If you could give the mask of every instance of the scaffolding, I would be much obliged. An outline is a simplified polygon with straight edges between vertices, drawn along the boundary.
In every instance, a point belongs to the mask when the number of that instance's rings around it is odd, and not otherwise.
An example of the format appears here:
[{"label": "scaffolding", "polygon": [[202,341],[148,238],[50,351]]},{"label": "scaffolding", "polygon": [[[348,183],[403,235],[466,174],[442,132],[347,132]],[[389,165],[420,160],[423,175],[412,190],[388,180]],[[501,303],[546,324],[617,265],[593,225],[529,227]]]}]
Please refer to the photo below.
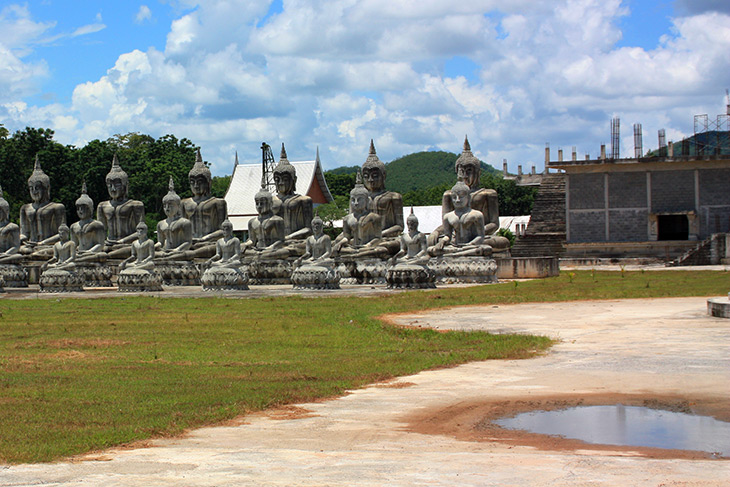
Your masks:
[{"label": "scaffolding", "polygon": [[635,158],[638,159],[642,157],[643,153],[643,143],[642,128],[642,124],[638,123],[633,125],[634,135],[634,146]]},{"label": "scaffolding", "polygon": [[271,148],[266,142],[262,142],[261,151],[262,149],[262,179],[261,184],[270,192],[275,193],[275,184],[273,176],[276,164],[274,158]]},{"label": "scaffolding", "polygon": [[620,121],[619,117],[614,117],[611,121],[611,153],[610,158],[615,159],[620,159]]}]

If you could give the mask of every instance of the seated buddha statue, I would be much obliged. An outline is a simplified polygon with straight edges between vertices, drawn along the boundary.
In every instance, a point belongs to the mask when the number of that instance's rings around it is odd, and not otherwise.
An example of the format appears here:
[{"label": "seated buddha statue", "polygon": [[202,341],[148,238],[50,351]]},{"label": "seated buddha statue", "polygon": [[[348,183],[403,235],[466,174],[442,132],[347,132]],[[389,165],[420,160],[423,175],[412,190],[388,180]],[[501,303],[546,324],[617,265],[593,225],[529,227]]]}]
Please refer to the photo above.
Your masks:
[{"label": "seated buddha statue", "polygon": [[221,226],[227,217],[227,205],[225,199],[211,196],[211,184],[212,178],[210,169],[204,164],[199,148],[196,154],[196,161],[189,173],[189,180],[192,196],[182,200],[182,207],[183,217],[189,220],[192,224],[192,247],[195,251],[195,255],[199,257],[209,257],[215,251],[216,241],[224,235]]},{"label": "seated buddha statue", "polygon": [[396,192],[385,190],[386,170],[385,164],[377,157],[373,141],[371,140],[368,157],[362,167],[363,181],[369,193],[371,211],[380,215],[383,219],[382,230],[383,245],[388,248],[391,256],[400,250],[399,237],[404,229],[402,195]]},{"label": "seated buddha statue", "polygon": [[448,255],[455,257],[462,256],[487,256],[492,254],[492,247],[486,243],[484,228],[484,218],[483,213],[470,207],[471,193],[469,186],[460,180],[451,189],[450,196],[454,210],[443,215],[443,231],[435,245],[428,248],[429,254],[433,256]]},{"label": "seated buddha statue", "polygon": [[13,223],[9,219],[10,206],[3,196],[2,188],[0,186],[0,265],[5,264],[17,264],[23,260],[23,255],[19,253],[20,245],[20,230],[17,224]]},{"label": "seated buddha statue", "polygon": [[[455,168],[457,178],[464,182],[470,189],[471,208],[482,213],[485,222],[484,229],[485,238],[484,242],[489,245],[496,251],[509,250],[509,239],[495,234],[499,229],[499,204],[497,192],[492,189],[480,188],[481,162],[471,152],[469,141],[465,138],[462,154],[456,159]],[[445,191],[442,200],[442,216],[454,210],[450,191]],[[433,244],[442,229],[438,228],[431,234],[429,243]]]},{"label": "seated buddha statue", "polygon": [[403,233],[400,237],[400,249],[398,253],[392,257],[390,261],[392,265],[399,263],[421,265],[427,263],[430,258],[427,245],[427,236],[418,230],[419,221],[415,215],[412,206],[411,212],[406,221],[407,229],[407,233]]},{"label": "seated buddha statue", "polygon": [[298,246],[300,250],[293,253],[300,255],[303,248],[303,241],[312,234],[311,223],[313,212],[313,206],[312,199],[308,196],[295,193],[296,183],[296,169],[288,160],[283,142],[278,165],[274,168],[273,175],[277,193],[273,199],[273,205],[272,209],[275,214],[283,218],[284,222],[285,241],[290,248],[294,248],[294,243],[298,242],[302,244]]},{"label": "seated buddha statue", "polygon": [[136,227],[139,222],[144,221],[145,208],[142,202],[128,198],[128,176],[119,165],[118,157],[115,152],[111,168],[105,179],[110,200],[99,203],[97,210],[97,220],[101,222],[106,230],[106,237],[103,250],[108,253],[110,258],[125,258],[129,256],[131,251],[131,243],[137,238]]},{"label": "seated buddha statue", "polygon": [[289,256],[289,250],[284,246],[285,232],[284,218],[273,213],[273,196],[266,188],[263,181],[261,188],[256,194],[254,198],[258,216],[248,221],[249,240],[244,243],[244,250],[255,260],[265,260],[284,259]]},{"label": "seated buddha statue", "polygon": [[77,213],[79,220],[71,225],[70,230],[72,239],[76,246],[76,262],[105,262],[107,258],[107,254],[103,251],[106,233],[103,224],[99,221],[92,218],[93,212],[93,201],[87,194],[87,189],[85,181],[82,186],[82,193],[75,203]]},{"label": "seated buddha statue", "polygon": [[157,223],[157,234],[158,242],[155,247],[157,260],[191,260],[193,256],[188,252],[192,246],[192,223],[188,219],[181,216],[181,200],[175,191],[173,178],[170,175],[169,184],[169,191],[163,198],[163,209],[167,218]]},{"label": "seated buddha statue", "polygon": [[354,260],[366,258],[384,258],[389,254],[389,250],[381,244],[382,236],[382,217],[371,210],[369,193],[362,183],[362,177],[359,172],[356,177],[356,184],[350,193],[350,212],[343,220],[343,231],[335,240],[333,254],[341,256],[346,256]]},{"label": "seated buddha statue", "polygon": [[216,243],[216,254],[208,260],[203,267],[211,268],[222,267],[234,269],[240,268],[242,264],[241,259],[241,247],[240,240],[233,235],[233,224],[227,219],[221,224],[221,230],[223,235]]},{"label": "seated buddha statue", "polygon": [[53,244],[59,240],[58,227],[66,222],[65,208],[63,204],[50,202],[50,179],[42,170],[37,154],[34,169],[28,181],[28,185],[31,198],[34,202],[23,205],[20,210],[20,240],[22,245],[19,251],[33,259],[48,259],[53,253]]},{"label": "seated buddha statue", "polygon": [[119,264],[120,271],[136,271],[136,270],[152,272],[154,268],[155,249],[154,242],[147,237],[148,228],[145,222],[140,222],[136,227],[135,235],[136,239],[132,244],[130,248],[130,256]]},{"label": "seated buddha statue", "polygon": [[76,246],[74,242],[69,239],[69,227],[63,224],[58,229],[59,240],[53,245],[53,257],[41,266],[42,270],[51,269],[69,271],[73,271],[75,268]]},{"label": "seated buddha statue", "polygon": [[308,237],[305,242],[305,253],[295,261],[295,266],[322,266],[329,267],[334,265],[334,261],[332,258],[332,249],[331,238],[323,232],[323,220],[316,214],[311,223],[313,234]]}]

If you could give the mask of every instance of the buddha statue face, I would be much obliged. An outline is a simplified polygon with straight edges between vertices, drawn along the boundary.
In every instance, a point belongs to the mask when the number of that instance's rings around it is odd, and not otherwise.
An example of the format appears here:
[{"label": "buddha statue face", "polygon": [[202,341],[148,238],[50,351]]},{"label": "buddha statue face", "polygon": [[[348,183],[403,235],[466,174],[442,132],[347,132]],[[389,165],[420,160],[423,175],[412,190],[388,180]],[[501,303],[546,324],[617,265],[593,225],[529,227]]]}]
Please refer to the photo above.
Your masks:
[{"label": "buddha statue face", "polygon": [[180,208],[180,201],[174,198],[170,198],[163,201],[163,209],[165,213],[168,218],[173,218],[177,216],[179,212]]},{"label": "buddha statue face", "polygon": [[189,181],[192,194],[196,197],[206,196],[209,195],[211,182],[204,174],[200,174],[196,175],[192,175],[189,177]]},{"label": "buddha statue face", "polygon": [[379,167],[375,166],[376,167],[364,167],[362,170],[363,178],[363,182],[368,191],[372,192],[376,192],[380,191],[384,188],[385,182],[385,175]]},{"label": "buddha statue face", "polygon": [[136,231],[138,239],[140,242],[144,242],[147,238],[147,233],[148,229],[147,225],[142,222],[136,226]]},{"label": "buddha statue face", "polygon": [[406,222],[407,227],[409,231],[409,233],[417,233],[419,223],[417,218],[413,218],[409,217]]},{"label": "buddha statue face", "polygon": [[87,204],[81,203],[77,203],[76,208],[77,214],[80,220],[86,220],[91,218],[93,212],[93,208]]},{"label": "buddha statue face", "polygon": [[465,184],[471,188],[475,187],[479,183],[480,171],[479,167],[469,163],[461,164],[461,163],[456,165],[457,178],[462,180]]},{"label": "buddha statue face", "polygon": [[322,235],[323,233],[323,222],[320,218],[316,218],[311,221],[313,234],[318,237]]},{"label": "buddha statue face", "polygon": [[107,179],[106,180],[109,197],[113,200],[120,200],[126,197],[127,191],[127,181],[121,177],[115,176]]},{"label": "buddha statue face", "polygon": [[50,188],[45,182],[36,179],[28,182],[28,186],[30,195],[32,200],[36,203],[40,203],[45,201],[49,199]]},{"label": "buddha statue face", "polygon": [[280,194],[285,195],[294,194],[296,179],[293,175],[286,171],[275,171],[274,174],[274,180],[277,192]]},{"label": "buddha statue face", "polygon": [[452,190],[451,196],[454,208],[457,209],[462,209],[468,207],[470,200],[470,194],[468,186],[464,185],[458,184]]},{"label": "buddha statue face", "polygon": [[61,225],[58,229],[58,232],[60,239],[61,242],[67,242],[69,239],[69,227],[65,225]]},{"label": "buddha statue face", "polygon": [[257,211],[259,215],[263,215],[269,213],[272,207],[272,198],[270,194],[268,195],[257,194],[255,197],[255,206]]},{"label": "buddha statue face", "polygon": [[365,194],[361,194],[357,193],[352,195],[351,193],[350,202],[351,211],[355,213],[359,213],[365,211],[367,207],[368,200],[368,196]]},{"label": "buddha statue face", "polygon": [[221,225],[221,229],[223,233],[226,238],[230,238],[233,234],[233,228],[232,224],[228,221],[224,221]]}]

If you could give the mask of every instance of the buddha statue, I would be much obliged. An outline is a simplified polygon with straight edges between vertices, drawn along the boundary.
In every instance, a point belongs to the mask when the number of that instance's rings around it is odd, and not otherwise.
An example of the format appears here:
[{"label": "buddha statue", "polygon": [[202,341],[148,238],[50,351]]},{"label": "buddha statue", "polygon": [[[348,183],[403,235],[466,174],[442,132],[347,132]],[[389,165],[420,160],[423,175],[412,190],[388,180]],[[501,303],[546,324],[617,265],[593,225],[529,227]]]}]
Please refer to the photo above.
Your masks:
[{"label": "buddha statue", "polygon": [[359,172],[356,177],[356,184],[350,193],[350,212],[343,220],[343,231],[335,240],[333,254],[341,256],[347,256],[352,259],[371,258],[384,258],[389,254],[389,250],[381,244],[383,218],[371,210],[369,192],[362,183],[362,177]]},{"label": "buddha statue", "polygon": [[249,240],[244,245],[244,252],[248,251],[254,260],[263,260],[286,259],[289,255],[289,250],[284,247],[285,229],[284,218],[273,213],[273,197],[262,180],[262,187],[256,194],[254,198],[258,216],[248,221]]},{"label": "buddha statue", "polygon": [[48,259],[53,253],[52,245],[59,240],[58,227],[66,222],[65,208],[63,204],[50,202],[50,179],[42,170],[37,154],[34,169],[28,181],[29,192],[33,202],[23,205],[20,210],[20,237],[21,245],[20,252],[25,255],[29,255],[31,259]]},{"label": "buddha statue", "polygon": [[331,238],[323,232],[323,220],[316,214],[311,223],[313,234],[308,237],[305,242],[305,253],[295,261],[295,266],[334,266],[334,261],[332,258],[332,249]]},{"label": "buddha statue", "polygon": [[[499,229],[499,205],[497,192],[492,189],[480,188],[481,162],[471,152],[469,141],[465,138],[462,154],[456,159],[455,168],[457,178],[464,182],[470,189],[471,208],[482,213],[485,223],[484,233],[485,237],[484,243],[488,244],[496,251],[505,251],[509,249],[509,239],[495,234]],[[445,191],[442,200],[442,216],[454,210],[450,191]],[[433,245],[442,229],[438,228],[431,235],[429,244]]]},{"label": "buddha statue", "polygon": [[136,238],[136,227],[139,222],[144,221],[145,210],[142,201],[128,199],[128,176],[119,165],[118,157],[115,152],[111,168],[105,179],[110,200],[99,203],[97,210],[97,220],[101,222],[106,229],[106,238],[103,250],[108,253],[110,258],[125,258],[130,255],[131,244]]},{"label": "buddha statue", "polygon": [[240,268],[242,264],[241,259],[241,247],[240,240],[233,235],[233,225],[227,218],[221,225],[221,231],[223,235],[216,243],[216,254],[208,260],[203,267],[210,268],[222,267],[236,269]]},{"label": "buddha statue", "polygon": [[221,226],[227,217],[227,205],[225,199],[211,196],[211,182],[212,178],[210,170],[204,163],[201,156],[199,148],[196,153],[196,161],[189,173],[189,181],[193,197],[182,199],[182,206],[183,216],[192,223],[192,247],[195,251],[195,257],[210,257],[215,250],[216,242],[223,234]]},{"label": "buddha statue", "polygon": [[170,175],[169,184],[169,191],[163,198],[163,209],[167,218],[157,223],[157,230],[158,242],[155,247],[158,260],[192,260],[192,255],[188,252],[192,246],[192,224],[190,220],[181,216],[181,200],[175,191],[173,178]]},{"label": "buddha statue", "polygon": [[107,254],[103,251],[106,233],[103,224],[99,221],[92,218],[93,212],[93,201],[87,194],[87,189],[85,181],[82,186],[81,196],[75,202],[76,209],[79,221],[72,224],[70,228],[71,233],[71,237],[76,246],[76,262],[106,262]]},{"label": "buddha statue", "polygon": [[385,165],[377,156],[372,138],[368,156],[362,167],[363,181],[371,200],[371,210],[383,217],[382,230],[382,237],[393,239],[387,244],[390,249],[396,249],[391,253],[395,254],[399,250],[398,236],[404,231],[402,196],[396,192],[385,190],[386,169]]},{"label": "buddha statue", "polygon": [[[277,193],[273,200],[273,205],[272,209],[275,214],[283,218],[284,222],[285,241],[290,248],[298,248],[293,243],[302,242],[313,232],[310,227],[313,211],[312,199],[308,196],[295,193],[296,183],[296,170],[288,160],[283,142],[279,162],[273,172]],[[304,246],[299,244],[299,250],[294,253],[300,256]]]},{"label": "buddha statue", "polygon": [[452,188],[449,193],[453,210],[445,214],[442,219],[443,225],[443,234],[439,236],[436,244],[428,248],[428,252],[433,256],[448,255],[453,257],[466,256],[489,256],[492,252],[492,247],[486,243],[484,228],[484,217],[483,213],[470,207],[472,193],[469,186],[460,179]]},{"label": "buddha statue", "polygon": [[144,222],[139,222],[136,227],[135,235],[136,239],[131,245],[130,250],[130,256],[119,264],[120,271],[124,271],[128,274],[135,271],[146,271],[150,272],[154,270],[155,246],[153,241],[149,239],[147,234],[148,228]]},{"label": "buddha statue", "polygon": [[411,206],[411,212],[406,221],[407,229],[407,233],[402,234],[400,238],[400,249],[398,253],[392,257],[390,261],[393,266],[397,263],[413,264],[420,265],[427,263],[431,256],[428,253],[427,236],[418,230],[419,222]]},{"label": "buddha statue", "polygon": [[58,229],[59,240],[53,245],[53,257],[41,266],[41,270],[52,269],[70,271],[75,270],[76,246],[74,242],[69,239],[70,231],[68,225],[62,224]]},{"label": "buddha statue", "polygon": [[17,224],[13,223],[9,219],[10,206],[3,196],[2,188],[0,186],[0,265],[11,264],[17,264],[23,260],[23,255],[19,253],[20,247],[20,230]]}]

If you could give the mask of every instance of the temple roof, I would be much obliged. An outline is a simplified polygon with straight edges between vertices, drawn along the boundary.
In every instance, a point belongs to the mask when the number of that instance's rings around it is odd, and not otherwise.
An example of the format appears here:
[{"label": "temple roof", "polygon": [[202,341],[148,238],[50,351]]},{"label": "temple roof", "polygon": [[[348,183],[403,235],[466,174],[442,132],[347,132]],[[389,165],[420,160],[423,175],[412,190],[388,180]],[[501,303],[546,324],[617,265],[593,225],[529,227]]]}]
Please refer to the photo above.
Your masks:
[{"label": "temple roof", "polygon": [[[254,199],[254,195],[261,188],[262,172],[262,164],[237,164],[234,169],[230,184],[225,196],[228,210],[228,218],[232,222],[234,231],[247,230],[248,221],[257,215]],[[333,198],[327,186],[319,159],[309,161],[293,161],[289,163],[296,169],[297,182],[296,182],[295,193],[311,196],[315,205],[333,201]]]}]

